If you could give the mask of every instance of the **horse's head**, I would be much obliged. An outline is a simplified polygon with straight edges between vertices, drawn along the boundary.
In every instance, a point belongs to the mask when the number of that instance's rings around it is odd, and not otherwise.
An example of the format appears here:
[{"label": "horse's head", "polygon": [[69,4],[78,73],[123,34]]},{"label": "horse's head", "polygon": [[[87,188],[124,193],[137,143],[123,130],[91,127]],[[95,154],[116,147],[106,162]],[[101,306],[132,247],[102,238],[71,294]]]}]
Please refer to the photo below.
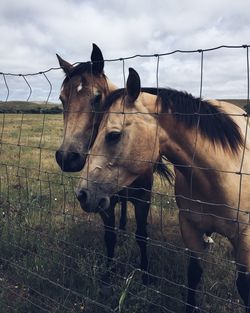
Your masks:
[{"label": "horse's head", "polygon": [[61,88],[60,99],[63,103],[64,127],[64,135],[62,143],[60,147],[56,152],[55,156],[57,162],[63,171],[68,172],[73,172],[80,171],[83,167],[90,147],[95,138],[100,121],[103,101],[110,90],[110,85],[103,71],[104,65],[104,61],[101,50],[94,44],[91,56],[91,62],[79,63],[75,67],[57,55],[60,66],[66,75]]},{"label": "horse's head", "polygon": [[130,69],[126,89],[121,89],[115,91],[107,97],[104,105],[106,112],[99,127],[98,134],[88,157],[80,179],[76,193],[77,197],[81,204],[82,208],[89,212],[96,212],[106,209],[109,204],[109,198],[117,192],[128,186],[139,176],[149,170],[153,170],[154,162],[158,159],[159,153],[159,146],[157,134],[157,125],[156,120],[144,105],[142,101],[151,99],[149,94],[140,93],[140,78],[135,70]]}]

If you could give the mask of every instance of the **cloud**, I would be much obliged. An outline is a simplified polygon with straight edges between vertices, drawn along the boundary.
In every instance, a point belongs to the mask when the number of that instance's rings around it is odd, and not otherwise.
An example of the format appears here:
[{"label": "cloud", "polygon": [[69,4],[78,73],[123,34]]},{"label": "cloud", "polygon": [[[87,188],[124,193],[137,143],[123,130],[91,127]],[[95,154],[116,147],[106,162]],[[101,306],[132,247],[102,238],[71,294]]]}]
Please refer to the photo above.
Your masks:
[{"label": "cloud", "polygon": [[[137,0],[118,1],[114,0],[75,1],[60,0],[36,2],[29,0],[18,1],[10,0],[5,0],[0,2],[0,30],[1,34],[0,61],[0,72],[26,73],[39,72],[58,65],[54,53],[58,53],[71,62],[84,61],[89,60],[92,42],[97,43],[103,51],[105,59],[119,58],[137,54],[151,54],[169,52],[176,49],[204,49],[224,44],[233,45],[249,44],[250,20],[247,1],[241,0],[234,2],[225,0],[217,1],[213,0],[205,1],[191,0],[187,1]],[[246,50],[229,51],[222,49],[218,51],[204,53],[204,97],[246,97]],[[200,86],[200,54],[177,54],[169,56],[161,57],[158,79],[160,86],[170,86],[186,90],[198,95]],[[157,85],[156,72],[157,58],[138,58],[125,62],[126,76],[128,66],[134,66],[141,75],[143,83]],[[106,64],[106,72],[116,84],[121,86],[124,84],[123,65],[121,61]],[[47,80],[39,76],[30,78],[35,92],[33,96],[43,99],[47,97]],[[56,100],[63,75],[60,70],[47,73],[53,85],[52,100]],[[8,81],[12,89],[11,98],[25,97],[27,91],[21,92],[22,88],[17,86],[18,82],[8,76]],[[2,100],[5,96],[5,92],[1,91],[0,96]]]}]

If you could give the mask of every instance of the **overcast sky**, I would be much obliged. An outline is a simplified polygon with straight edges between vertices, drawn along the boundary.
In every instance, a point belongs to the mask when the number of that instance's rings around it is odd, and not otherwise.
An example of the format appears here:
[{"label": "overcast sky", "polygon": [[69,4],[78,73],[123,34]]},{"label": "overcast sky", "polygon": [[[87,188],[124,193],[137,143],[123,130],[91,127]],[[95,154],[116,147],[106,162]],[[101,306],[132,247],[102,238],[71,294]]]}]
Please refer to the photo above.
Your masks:
[{"label": "overcast sky", "polygon": [[[27,0],[0,0],[0,32],[1,36],[0,53],[0,72],[25,74],[43,71],[50,68],[58,67],[56,52],[71,63],[89,60],[93,41],[101,48],[105,59],[110,59],[139,54],[152,54],[169,52],[177,49],[184,50],[191,50],[211,48],[221,45],[235,45],[250,44],[250,7],[249,0],[147,0],[93,0],[89,1],[71,0],[45,0],[41,1]],[[247,91],[246,49],[222,49],[204,53],[203,98],[246,98]],[[200,53],[188,54],[177,53],[170,56],[160,57],[159,66],[159,85],[163,87],[171,87],[188,91],[198,96],[200,89]],[[143,86],[156,86],[156,72],[157,58],[137,58],[125,62],[125,71],[127,76],[127,67],[132,66],[140,73]],[[5,75],[10,92],[8,100],[25,100],[29,95],[29,89],[23,78],[13,78]],[[43,74],[33,77],[26,77],[32,88],[31,100],[46,100],[50,87]],[[121,88],[124,80],[121,60],[116,62],[105,62],[105,73]],[[53,86],[50,102],[58,99],[59,88],[63,78],[62,70],[56,70],[48,73],[48,77]],[[7,90],[2,75],[0,81],[0,100],[6,100]]]}]

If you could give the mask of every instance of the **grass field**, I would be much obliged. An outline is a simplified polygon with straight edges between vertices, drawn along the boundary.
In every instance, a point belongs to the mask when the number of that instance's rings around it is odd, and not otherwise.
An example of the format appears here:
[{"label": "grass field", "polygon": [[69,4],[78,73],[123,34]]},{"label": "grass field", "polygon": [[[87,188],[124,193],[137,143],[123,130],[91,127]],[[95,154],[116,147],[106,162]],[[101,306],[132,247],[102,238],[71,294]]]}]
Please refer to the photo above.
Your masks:
[{"label": "grass field", "polygon": [[[149,249],[150,271],[154,281],[147,287],[141,284],[140,273],[137,269],[139,265],[139,253],[133,234],[135,228],[133,208],[129,208],[127,232],[117,231],[119,237],[111,283],[109,287],[102,285],[100,278],[105,271],[105,251],[103,243],[103,227],[98,215],[86,215],[80,208],[73,192],[77,179],[77,175],[65,175],[59,169],[54,158],[55,151],[59,146],[62,134],[62,115],[26,114],[1,114],[0,119],[0,284],[0,313],[5,313],[80,312],[94,313],[111,312],[136,313],[152,312],[156,313],[184,311],[186,291],[186,270],[188,255],[183,246],[178,225],[178,213],[171,188],[162,184],[156,176],[148,227],[149,233],[148,245]],[[239,304],[239,297],[235,287],[235,267],[232,261],[231,249],[226,240],[215,234],[215,245],[203,256],[204,276],[198,292],[198,302],[202,312],[221,313],[243,313],[244,309]],[[117,308],[120,300],[120,309]]]},{"label": "grass field", "polygon": [[27,113],[25,114],[32,113],[45,113],[47,114],[52,113],[50,114],[57,113],[62,113],[62,107],[61,103],[60,105],[53,103],[36,102],[26,101],[10,101],[4,102],[6,101],[0,101],[0,113]]}]

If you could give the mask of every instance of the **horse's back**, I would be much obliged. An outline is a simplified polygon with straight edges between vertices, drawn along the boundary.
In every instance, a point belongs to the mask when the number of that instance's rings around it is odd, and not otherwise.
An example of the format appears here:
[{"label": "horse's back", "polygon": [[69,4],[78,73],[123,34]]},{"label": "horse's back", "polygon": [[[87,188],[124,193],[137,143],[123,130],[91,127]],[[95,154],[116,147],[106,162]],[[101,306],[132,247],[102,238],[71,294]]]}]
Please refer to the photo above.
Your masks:
[{"label": "horse's back", "polygon": [[224,111],[229,114],[237,114],[242,115],[246,113],[242,108],[230,102],[217,100],[213,99],[209,100],[208,101],[212,104],[223,109],[223,111]]}]

